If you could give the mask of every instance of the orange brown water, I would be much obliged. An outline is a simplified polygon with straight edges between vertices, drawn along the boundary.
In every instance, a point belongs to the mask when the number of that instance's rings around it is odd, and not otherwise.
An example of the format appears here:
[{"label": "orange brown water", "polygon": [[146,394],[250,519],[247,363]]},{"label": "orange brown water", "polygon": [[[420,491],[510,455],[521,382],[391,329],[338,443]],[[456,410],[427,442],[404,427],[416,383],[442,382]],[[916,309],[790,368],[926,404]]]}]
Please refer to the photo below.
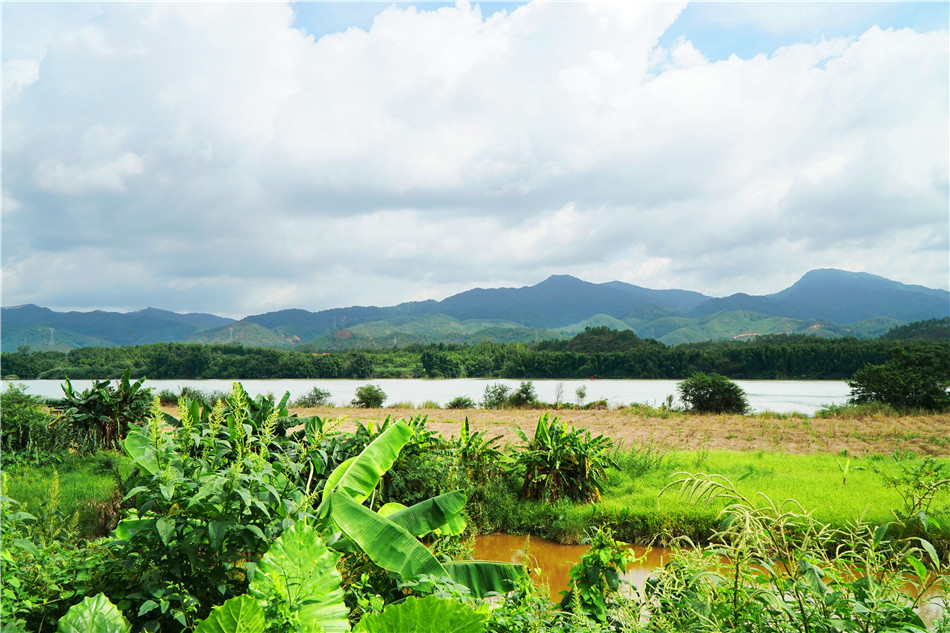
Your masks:
[{"label": "orange brown water", "polygon": [[[570,570],[587,550],[588,545],[565,545],[536,537],[505,534],[490,534],[475,537],[475,558],[482,560],[494,560],[522,564],[527,553],[529,569],[539,569],[541,582],[548,586],[552,601],[557,602],[561,601],[561,592],[567,589]],[[671,550],[663,547],[648,549],[642,546],[631,546],[638,560],[629,567],[623,577],[640,591],[651,573],[670,559]],[[926,624],[931,625],[939,620],[944,611],[939,589],[930,588],[917,611]]]},{"label": "orange brown water", "polygon": [[[560,592],[567,588],[570,570],[587,550],[588,545],[564,545],[536,537],[504,534],[490,534],[476,537],[475,548],[475,558],[482,560],[494,560],[521,564],[528,554],[528,568],[540,570],[541,582],[548,584],[552,601],[560,601],[561,597]],[[666,548],[659,547],[648,550],[642,546],[631,546],[639,559],[629,567],[624,578],[640,590],[648,576],[657,568],[662,566],[669,558],[670,551]]]}]

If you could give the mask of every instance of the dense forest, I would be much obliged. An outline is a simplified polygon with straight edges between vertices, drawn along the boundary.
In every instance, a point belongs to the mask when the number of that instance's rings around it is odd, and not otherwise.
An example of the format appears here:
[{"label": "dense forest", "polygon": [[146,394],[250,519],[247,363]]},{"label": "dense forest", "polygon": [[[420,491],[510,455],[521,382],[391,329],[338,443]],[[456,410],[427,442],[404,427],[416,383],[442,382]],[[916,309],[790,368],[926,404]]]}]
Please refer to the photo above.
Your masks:
[{"label": "dense forest", "polygon": [[880,339],[824,338],[801,335],[772,335],[748,341],[720,341],[669,346],[652,339],[638,338],[633,332],[612,330],[605,327],[589,328],[570,340],[521,343],[436,344],[317,353],[225,345],[167,343],[107,348],[101,347],[73,349],[68,353],[23,349],[0,356],[0,370],[6,379],[114,378],[128,368],[134,377],[194,379],[198,378],[251,379],[290,378],[441,378],[484,377],[523,378],[586,378],[679,379],[697,372],[715,372],[736,379],[846,379],[863,366],[887,361],[898,348],[932,358],[931,366],[950,374],[950,342],[946,335],[949,319],[915,323]]}]

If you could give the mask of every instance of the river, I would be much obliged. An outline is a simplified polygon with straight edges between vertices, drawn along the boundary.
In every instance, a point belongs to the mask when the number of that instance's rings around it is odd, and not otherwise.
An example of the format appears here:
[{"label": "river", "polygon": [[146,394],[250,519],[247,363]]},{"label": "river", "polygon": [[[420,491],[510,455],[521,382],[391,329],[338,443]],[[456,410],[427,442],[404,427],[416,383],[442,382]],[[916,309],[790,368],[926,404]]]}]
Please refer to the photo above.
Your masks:
[{"label": "river", "polygon": [[[387,395],[386,404],[409,403],[419,406],[428,401],[443,405],[459,396],[469,397],[476,403],[480,402],[488,385],[500,382],[516,390],[521,380],[468,378],[464,379],[307,379],[241,380],[244,387],[251,395],[272,393],[279,397],[288,390],[292,400],[317,387],[330,393],[330,402],[345,407],[353,398],[358,387],[368,384],[378,385]],[[677,396],[677,380],[570,380],[532,380],[538,397],[543,402],[577,402],[577,390],[582,387],[586,392],[584,402],[606,400],[612,408],[635,403],[657,406],[665,402],[668,396]],[[828,404],[845,404],[849,395],[849,387],[842,381],[735,380],[746,393],[753,412],[800,413],[811,415]],[[177,394],[184,385],[206,392],[230,390],[232,380],[147,380],[145,385],[157,392],[167,388]],[[4,388],[11,383],[26,385],[28,393],[47,398],[62,398],[61,380],[34,380],[4,381]],[[74,380],[74,387],[81,390],[91,386],[91,380]]]}]

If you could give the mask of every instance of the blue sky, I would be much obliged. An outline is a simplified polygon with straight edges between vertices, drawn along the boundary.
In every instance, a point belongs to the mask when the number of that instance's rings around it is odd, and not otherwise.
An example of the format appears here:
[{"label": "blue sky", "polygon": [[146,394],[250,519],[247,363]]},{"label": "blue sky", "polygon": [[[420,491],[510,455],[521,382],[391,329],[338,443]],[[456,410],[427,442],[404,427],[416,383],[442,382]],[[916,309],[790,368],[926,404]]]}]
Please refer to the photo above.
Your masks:
[{"label": "blue sky", "polygon": [[[801,42],[815,42],[834,37],[852,37],[875,25],[885,28],[909,28],[926,31],[947,28],[950,17],[950,3],[944,2],[695,2],[688,4],[659,40],[660,46],[668,46],[680,38],[689,39],[711,61],[723,60],[734,54],[746,59],[759,54],[770,54],[779,47]],[[412,6],[421,11],[433,11],[443,7],[455,7],[455,2],[385,2],[299,2],[295,4],[295,26],[318,38],[352,28],[370,30],[374,18],[389,6],[404,8]],[[527,2],[472,2],[479,7],[484,17],[503,11],[510,13]]]},{"label": "blue sky", "polygon": [[727,59],[732,53],[745,60],[758,54],[769,54],[780,47],[802,42],[809,43],[837,37],[853,37],[876,25],[882,28],[909,28],[926,31],[947,28],[950,4],[943,2],[798,2],[794,3],[750,2],[735,3],[699,2],[688,5],[659,41],[661,45],[668,45],[680,37],[688,39],[711,61]]},{"label": "blue sky", "polygon": [[137,310],[147,306],[239,317],[293,306],[311,310],[445,297],[473,287],[529,286],[557,273],[597,282],[617,280],[652,288],[685,288],[716,296],[777,293],[814,268],[840,268],[938,288],[950,287],[950,65],[947,3],[639,3],[605,2],[520,3],[1,3],[3,83],[2,305],[33,303],[57,309]]}]

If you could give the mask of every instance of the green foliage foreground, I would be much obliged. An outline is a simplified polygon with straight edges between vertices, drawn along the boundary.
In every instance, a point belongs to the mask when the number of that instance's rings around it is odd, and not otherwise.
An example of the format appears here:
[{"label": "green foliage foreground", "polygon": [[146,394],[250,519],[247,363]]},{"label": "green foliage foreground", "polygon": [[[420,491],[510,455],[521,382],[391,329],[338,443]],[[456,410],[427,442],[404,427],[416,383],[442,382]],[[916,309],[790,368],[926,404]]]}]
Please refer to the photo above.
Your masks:
[{"label": "green foliage foreground", "polygon": [[[950,482],[946,461],[902,455],[872,458],[711,452],[671,453],[649,445],[619,452],[542,418],[542,443],[512,455],[466,425],[458,439],[445,439],[425,430],[425,419],[393,421],[341,435],[321,418],[287,418],[283,400],[251,399],[237,384],[227,399],[210,407],[182,399],[179,419],[163,415],[155,404],[146,425],[131,427],[122,446],[135,471],[121,481],[120,521],[109,538],[79,540],[76,521],[51,503],[25,508],[3,493],[0,533],[0,617],[4,631],[147,631],[445,631],[533,632],[576,631],[925,631],[916,610],[928,589],[945,592],[946,543]],[[571,585],[561,605],[555,607],[520,567],[463,557],[465,534],[487,528],[591,538],[591,548],[571,574]],[[590,469],[575,466],[600,455],[603,472],[591,481],[602,496],[594,503],[522,500],[519,494],[527,472],[546,455],[556,456],[549,477],[562,489],[580,489]],[[672,560],[640,587],[624,586],[619,577],[629,557],[617,539],[664,538],[675,548]],[[436,489],[424,486],[438,472]]]}]

